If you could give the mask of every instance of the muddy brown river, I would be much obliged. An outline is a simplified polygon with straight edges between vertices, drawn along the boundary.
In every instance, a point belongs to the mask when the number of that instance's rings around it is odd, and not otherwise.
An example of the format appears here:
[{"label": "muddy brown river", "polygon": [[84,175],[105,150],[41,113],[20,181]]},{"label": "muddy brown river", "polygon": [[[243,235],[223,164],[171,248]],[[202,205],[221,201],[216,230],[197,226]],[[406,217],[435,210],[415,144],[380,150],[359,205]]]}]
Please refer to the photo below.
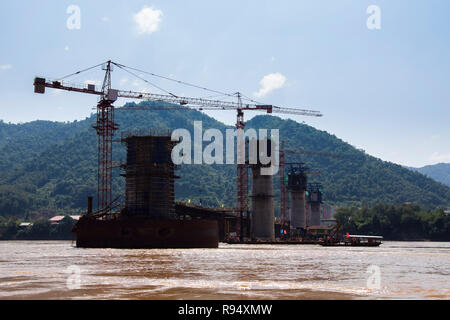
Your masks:
[{"label": "muddy brown river", "polygon": [[22,242],[6,241],[0,243],[0,299],[214,299],[441,299],[450,299],[450,243],[422,242],[385,242],[378,248],[323,247],[315,245],[233,245],[221,244],[218,249],[148,250],[76,249],[70,241],[26,241]]}]

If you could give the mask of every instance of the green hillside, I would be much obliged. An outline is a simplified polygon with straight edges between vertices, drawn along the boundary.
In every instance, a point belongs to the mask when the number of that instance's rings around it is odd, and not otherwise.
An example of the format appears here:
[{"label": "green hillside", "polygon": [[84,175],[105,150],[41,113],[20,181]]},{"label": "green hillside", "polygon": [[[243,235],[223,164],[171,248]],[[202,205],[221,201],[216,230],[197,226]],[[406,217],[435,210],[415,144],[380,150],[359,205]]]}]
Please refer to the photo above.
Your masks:
[{"label": "green hillside", "polygon": [[[96,194],[97,139],[95,131],[91,127],[96,119],[92,116],[86,120],[70,123],[34,122],[22,125],[0,123],[0,160],[0,216],[16,215],[20,217],[61,213],[76,213],[86,207],[86,196]],[[303,124],[270,116],[257,116],[247,123],[247,128],[280,129],[280,137],[285,140],[287,149],[339,154],[343,159],[307,156],[289,156],[287,161],[304,162],[312,169],[321,171],[321,175],[312,177],[310,181],[323,182],[324,200],[335,205],[354,205],[382,203],[394,204],[412,202],[428,207],[450,206],[450,189],[421,174],[367,155],[332,135]],[[178,200],[189,200],[213,206],[234,206],[236,195],[235,177],[237,168],[231,165],[183,165],[178,173],[181,178],[176,183],[176,195]],[[152,128],[185,128],[193,132],[193,121],[203,121],[203,129],[216,128],[225,133],[225,125],[197,111],[117,111],[115,116],[121,130]],[[116,169],[113,188],[115,196],[123,194],[123,178],[119,177],[120,171]],[[125,158],[125,147],[117,142],[114,146],[114,160],[122,162]],[[279,183],[277,178],[275,185],[276,207],[278,211]]]},{"label": "green hillside", "polygon": [[46,121],[36,121],[24,124],[7,124],[0,120],[0,172],[7,171],[19,166],[27,160],[31,159],[52,145],[61,143],[87,127],[90,122],[86,121],[67,123],[61,123]]}]

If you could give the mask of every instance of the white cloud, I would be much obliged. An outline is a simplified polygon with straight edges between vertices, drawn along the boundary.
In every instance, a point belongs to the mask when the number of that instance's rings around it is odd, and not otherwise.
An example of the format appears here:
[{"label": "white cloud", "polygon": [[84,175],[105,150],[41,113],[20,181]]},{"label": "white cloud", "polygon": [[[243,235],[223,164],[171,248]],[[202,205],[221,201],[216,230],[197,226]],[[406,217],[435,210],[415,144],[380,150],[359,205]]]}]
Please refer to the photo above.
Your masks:
[{"label": "white cloud", "polygon": [[436,152],[431,155],[430,160],[434,163],[450,163],[450,153],[446,154],[438,153],[440,152]]},{"label": "white cloud", "polygon": [[137,79],[133,81],[127,81],[123,83],[129,83],[133,88],[134,86],[134,90],[138,92],[149,92],[149,89],[145,82]]},{"label": "white cloud", "polygon": [[274,73],[264,76],[263,78],[260,82],[261,87],[257,93],[256,91],[253,95],[260,98],[266,95],[274,90],[279,89],[283,87],[287,80],[285,76],[279,73]]},{"label": "white cloud", "polygon": [[4,65],[0,65],[0,70],[7,70],[12,69],[12,65],[8,64]]},{"label": "white cloud", "polygon": [[140,34],[150,34],[157,31],[159,29],[159,25],[162,19],[163,13],[161,10],[154,9],[153,7],[144,7],[141,11],[134,15],[134,20],[137,26],[138,32]]},{"label": "white cloud", "polygon": [[120,86],[123,86],[128,83],[128,79],[126,78],[122,78],[120,81]]},{"label": "white cloud", "polygon": [[432,140],[439,140],[441,136],[438,134],[434,135],[433,135],[429,138]]},{"label": "white cloud", "polygon": [[64,49],[65,51],[69,51],[70,49],[68,45],[66,45]]},{"label": "white cloud", "polygon": [[101,19],[104,23],[105,21],[105,23],[110,21],[109,18],[105,16],[106,17],[102,17]]}]

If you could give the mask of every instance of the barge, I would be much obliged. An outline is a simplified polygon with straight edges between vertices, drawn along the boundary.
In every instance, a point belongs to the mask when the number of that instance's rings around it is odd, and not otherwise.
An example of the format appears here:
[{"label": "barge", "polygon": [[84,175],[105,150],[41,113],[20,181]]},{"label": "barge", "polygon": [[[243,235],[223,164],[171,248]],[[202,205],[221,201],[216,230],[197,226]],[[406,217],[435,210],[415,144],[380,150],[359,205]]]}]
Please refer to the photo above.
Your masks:
[{"label": "barge", "polygon": [[74,231],[77,236],[76,243],[77,247],[86,248],[108,248],[131,249],[147,249],[168,248],[172,249],[181,248],[217,248],[219,243],[218,232],[218,223],[214,220],[169,220],[135,219],[100,220],[83,216],[74,227]]}]

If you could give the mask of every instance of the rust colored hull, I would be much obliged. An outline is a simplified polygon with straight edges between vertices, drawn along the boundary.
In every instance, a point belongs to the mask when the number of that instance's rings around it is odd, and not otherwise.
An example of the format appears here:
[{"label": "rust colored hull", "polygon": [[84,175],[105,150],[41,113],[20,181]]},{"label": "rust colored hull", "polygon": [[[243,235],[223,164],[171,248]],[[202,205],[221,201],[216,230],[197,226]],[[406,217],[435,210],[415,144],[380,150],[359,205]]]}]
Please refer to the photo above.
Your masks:
[{"label": "rust colored hull", "polygon": [[218,223],[214,220],[159,220],[139,219],[117,220],[106,221],[81,218],[74,228],[77,238],[77,247],[86,248],[122,248],[133,249],[156,248],[217,248],[219,243],[218,228]]}]

